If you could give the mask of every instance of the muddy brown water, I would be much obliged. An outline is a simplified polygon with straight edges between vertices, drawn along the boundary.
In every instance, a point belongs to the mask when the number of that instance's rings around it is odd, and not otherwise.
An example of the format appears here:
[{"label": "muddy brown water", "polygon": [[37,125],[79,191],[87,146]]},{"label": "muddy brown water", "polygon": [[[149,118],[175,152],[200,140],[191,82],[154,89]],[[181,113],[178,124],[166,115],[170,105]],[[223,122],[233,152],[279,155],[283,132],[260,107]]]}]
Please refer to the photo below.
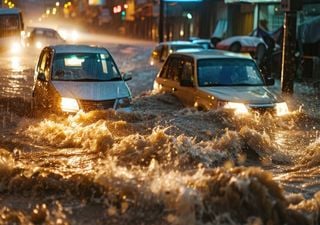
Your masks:
[{"label": "muddy brown water", "polygon": [[[33,81],[33,68],[27,65],[14,70],[1,61],[0,134],[0,224],[255,224],[319,224],[320,140],[320,120],[314,109],[318,97],[309,92],[307,103],[309,107],[302,111],[299,107],[287,116],[278,118],[269,115],[240,117],[234,116],[232,112],[225,110],[202,112],[185,108],[172,95],[152,94],[150,90],[156,72],[146,65],[147,58],[146,47],[130,47],[125,51],[118,51],[116,46],[113,50],[117,62],[126,56],[120,67],[133,70],[132,90],[136,87],[132,113],[122,113],[111,110],[97,111],[67,116],[50,115],[35,117],[30,116],[30,100]],[[304,97],[298,95],[293,97],[292,101],[300,105]],[[139,85],[144,78],[146,83]]]}]

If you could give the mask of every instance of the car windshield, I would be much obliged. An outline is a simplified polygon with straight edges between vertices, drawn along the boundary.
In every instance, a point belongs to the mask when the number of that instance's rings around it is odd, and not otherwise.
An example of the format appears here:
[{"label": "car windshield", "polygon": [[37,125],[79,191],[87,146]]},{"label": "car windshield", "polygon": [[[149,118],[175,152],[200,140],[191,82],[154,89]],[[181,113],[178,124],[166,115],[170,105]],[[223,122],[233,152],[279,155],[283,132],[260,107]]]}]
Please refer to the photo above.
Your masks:
[{"label": "car windshield", "polygon": [[255,63],[251,60],[243,59],[205,59],[199,60],[197,65],[198,69],[198,80],[199,86],[259,86],[264,85],[264,82],[259,71],[258,70]]},{"label": "car windshield", "polygon": [[36,29],[32,31],[31,36],[33,36],[39,38],[54,38],[61,39],[60,35],[55,31],[54,30]]},{"label": "car windshield", "polygon": [[107,53],[57,53],[53,59],[52,80],[57,80],[80,81],[103,81],[122,80],[121,76],[111,56]]}]

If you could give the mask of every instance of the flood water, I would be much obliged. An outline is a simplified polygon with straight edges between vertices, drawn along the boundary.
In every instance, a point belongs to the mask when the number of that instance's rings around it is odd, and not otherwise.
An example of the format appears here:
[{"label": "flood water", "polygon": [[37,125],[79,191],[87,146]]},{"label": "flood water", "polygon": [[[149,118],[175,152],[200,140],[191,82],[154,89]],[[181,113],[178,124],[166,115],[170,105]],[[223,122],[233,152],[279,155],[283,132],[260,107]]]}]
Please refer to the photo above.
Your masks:
[{"label": "flood water", "polygon": [[27,57],[18,64],[10,64],[8,58],[1,58],[0,79],[1,92],[0,105],[0,224],[220,224],[244,224],[248,225],[277,224],[319,224],[320,218],[320,132],[319,95],[304,84],[297,84],[296,94],[288,99],[292,112],[287,116],[279,118],[270,115],[238,117],[226,110],[203,112],[183,107],[173,96],[151,93],[152,84],[156,71],[148,65],[147,61],[152,48],[147,45],[115,44],[108,46],[121,70],[132,72],[133,80],[128,82],[134,96],[133,112],[127,113],[110,110],[90,112],[67,116],[49,115],[34,117],[30,114],[31,89],[33,84],[34,59]]}]

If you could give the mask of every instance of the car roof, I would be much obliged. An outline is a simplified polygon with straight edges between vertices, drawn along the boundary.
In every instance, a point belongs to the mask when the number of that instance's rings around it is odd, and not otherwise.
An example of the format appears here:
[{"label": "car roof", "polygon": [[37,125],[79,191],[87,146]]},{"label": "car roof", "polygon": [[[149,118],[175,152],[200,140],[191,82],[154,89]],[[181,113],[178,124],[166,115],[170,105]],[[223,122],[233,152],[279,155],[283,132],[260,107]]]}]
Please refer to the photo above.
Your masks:
[{"label": "car roof", "polygon": [[160,45],[195,45],[195,44],[189,41],[166,41],[168,42],[162,42],[158,44]]},{"label": "car roof", "polygon": [[105,48],[96,46],[88,45],[83,45],[71,44],[61,45],[62,44],[58,45],[48,46],[51,48],[57,53],[104,53],[108,52]]},{"label": "car roof", "polygon": [[211,43],[211,40],[209,39],[194,39],[196,40],[192,40],[192,43],[204,42],[208,42]]},{"label": "car roof", "polygon": [[252,60],[253,59],[249,56],[237,53],[229,52],[230,51],[217,50],[213,49],[215,50],[210,50],[192,51],[193,50],[181,52],[176,52],[171,54],[172,56],[176,55],[183,56],[188,56],[197,59],[197,60],[200,59],[217,58],[215,59],[224,58],[233,58],[244,59],[248,59]]}]

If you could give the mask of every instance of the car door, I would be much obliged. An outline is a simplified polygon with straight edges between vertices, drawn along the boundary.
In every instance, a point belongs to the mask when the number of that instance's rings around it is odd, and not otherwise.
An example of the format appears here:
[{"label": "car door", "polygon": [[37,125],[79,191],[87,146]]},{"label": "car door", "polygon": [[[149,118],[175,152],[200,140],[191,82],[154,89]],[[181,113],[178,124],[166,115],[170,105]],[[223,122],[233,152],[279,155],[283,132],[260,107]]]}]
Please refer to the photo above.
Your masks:
[{"label": "car door", "polygon": [[50,85],[51,62],[52,58],[52,54],[49,49],[45,49],[41,52],[40,56],[35,72],[35,80],[34,95],[36,99],[41,106],[46,107],[50,105],[49,93]]},{"label": "car door", "polygon": [[176,92],[178,89],[180,85],[179,82],[179,77],[181,76],[182,66],[182,61],[180,56],[175,55],[171,57],[170,58],[170,59],[166,73],[167,80],[165,85],[168,91],[169,91],[178,97]]},{"label": "car door", "polygon": [[182,104],[192,107],[194,106],[195,98],[195,94],[196,90],[194,86],[194,63],[191,57],[184,57],[182,58],[181,58],[179,63],[181,66],[181,70],[179,71],[179,75],[177,78],[177,86],[175,91],[175,95],[184,103]]},{"label": "car door", "polygon": [[170,57],[165,63],[162,68],[157,78],[156,77],[156,82],[158,85],[159,90],[162,92],[167,92],[165,93],[172,92],[172,88],[171,81],[172,79],[171,74],[172,68],[174,65],[174,61],[173,57]]}]

